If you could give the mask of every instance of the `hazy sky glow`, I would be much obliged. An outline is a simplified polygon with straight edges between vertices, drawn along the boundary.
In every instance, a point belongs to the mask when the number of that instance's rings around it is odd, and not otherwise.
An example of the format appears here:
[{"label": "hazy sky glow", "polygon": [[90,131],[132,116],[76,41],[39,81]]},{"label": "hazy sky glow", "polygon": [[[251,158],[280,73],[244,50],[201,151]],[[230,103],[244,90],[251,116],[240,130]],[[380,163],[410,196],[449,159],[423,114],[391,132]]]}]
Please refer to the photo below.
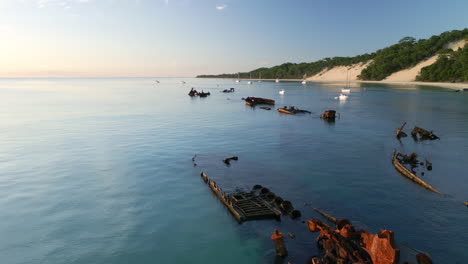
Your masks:
[{"label": "hazy sky glow", "polygon": [[252,70],[259,67],[276,65],[286,62],[310,62],[324,57],[341,56],[350,56],[374,51],[394,43],[405,36],[424,38],[453,29],[462,29],[468,26],[468,1],[464,0],[396,0],[390,1],[368,0],[343,1],[333,0],[235,0],[0,0],[0,77],[102,77],[125,76],[188,76]]}]

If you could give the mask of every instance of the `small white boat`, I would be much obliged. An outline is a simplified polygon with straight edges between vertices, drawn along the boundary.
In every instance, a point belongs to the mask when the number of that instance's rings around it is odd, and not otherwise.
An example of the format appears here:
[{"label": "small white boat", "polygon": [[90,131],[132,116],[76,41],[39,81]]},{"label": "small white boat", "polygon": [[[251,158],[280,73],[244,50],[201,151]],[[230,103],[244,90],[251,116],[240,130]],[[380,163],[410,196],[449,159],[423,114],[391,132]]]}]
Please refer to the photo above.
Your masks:
[{"label": "small white boat", "polygon": [[252,84],[252,81],[248,81],[247,84]]},{"label": "small white boat", "polygon": [[280,82],[278,78],[274,81],[277,83],[279,83]]},{"label": "small white boat", "polygon": [[348,96],[344,94],[340,94],[338,98],[340,99],[338,100],[345,100],[349,97]]},{"label": "small white boat", "polygon": [[307,84],[307,82],[305,80],[300,83],[304,84]]},{"label": "small white boat", "polygon": [[181,81],[181,84],[185,84],[186,82],[185,81]]},{"label": "small white boat", "polygon": [[241,81],[238,79],[234,82],[239,83]]},{"label": "small white boat", "polygon": [[342,88],[341,91],[343,93],[348,93],[349,95],[350,91],[350,88]]},{"label": "small white boat", "polygon": [[285,92],[284,89],[281,89],[279,92],[280,95],[284,95]]}]

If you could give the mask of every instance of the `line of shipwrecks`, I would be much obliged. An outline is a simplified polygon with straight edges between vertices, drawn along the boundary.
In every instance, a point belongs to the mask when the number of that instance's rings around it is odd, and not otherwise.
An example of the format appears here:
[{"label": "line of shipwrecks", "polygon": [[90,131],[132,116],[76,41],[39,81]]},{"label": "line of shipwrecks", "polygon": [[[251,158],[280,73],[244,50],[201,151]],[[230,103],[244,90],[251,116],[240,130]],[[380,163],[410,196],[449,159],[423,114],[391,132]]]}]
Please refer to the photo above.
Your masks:
[{"label": "line of shipwrecks", "polygon": [[[407,155],[394,151],[392,158],[392,163],[399,174],[403,176],[424,188],[435,193],[440,194],[444,194],[438,190],[434,187],[416,175],[414,168],[425,164],[425,168],[430,171],[432,168],[432,163],[426,159],[425,163],[417,160],[417,154],[413,153]],[[415,141],[434,140],[441,139],[431,131],[415,126],[411,132],[411,135]],[[397,128],[396,132],[396,136],[399,140],[404,137],[407,137],[407,135],[403,130],[407,122],[404,122],[401,127]],[[403,165],[407,164],[411,167],[409,169]],[[465,205],[468,206],[468,202],[461,202]],[[421,172],[421,175],[424,175],[424,172]]]},{"label": "line of shipwrecks", "polygon": [[[323,216],[326,221],[315,218],[302,222],[310,232],[319,232],[316,242],[323,253],[319,256],[312,257],[308,263],[319,264],[351,263],[370,264],[391,264],[406,263],[411,258],[421,264],[432,263],[430,258],[426,254],[395,243],[394,233],[389,230],[381,230],[377,235],[364,230],[356,230],[349,220],[336,218],[308,204],[304,204]],[[301,217],[301,212],[295,209],[290,201],[286,201],[261,185],[254,185],[251,191],[236,190],[232,193],[225,193],[216,182],[208,177],[206,173],[201,172],[200,176],[209,187],[213,193],[228,210],[239,224],[249,220],[270,219],[281,220],[282,215],[288,215],[295,220]],[[282,233],[275,229],[271,238],[275,246],[277,256],[284,259],[287,255],[286,244]],[[413,254],[405,254],[401,258],[401,249],[407,253],[408,249],[413,250]],[[296,237],[293,233],[287,233],[292,240]]]},{"label": "line of shipwrecks", "polygon": [[[246,102],[246,105],[254,107],[258,105],[275,105],[275,100],[265,98],[257,97],[249,97],[245,98],[241,98]],[[290,115],[297,114],[306,113],[311,114],[312,112],[305,110],[292,106],[285,106],[276,110],[280,113],[287,114],[292,114]],[[328,110],[326,111],[320,115],[320,118],[330,121],[334,121],[336,117],[336,111],[334,110]],[[261,109],[270,110],[272,109],[269,107],[262,106]]]}]

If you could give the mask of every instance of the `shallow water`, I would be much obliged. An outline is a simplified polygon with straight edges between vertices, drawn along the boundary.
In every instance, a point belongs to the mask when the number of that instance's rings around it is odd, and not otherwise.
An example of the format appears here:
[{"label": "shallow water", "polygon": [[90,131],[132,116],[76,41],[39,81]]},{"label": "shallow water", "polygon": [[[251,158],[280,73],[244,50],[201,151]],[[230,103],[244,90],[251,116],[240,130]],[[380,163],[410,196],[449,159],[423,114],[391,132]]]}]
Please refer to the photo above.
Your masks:
[{"label": "shallow water", "polygon": [[[151,79],[117,79],[62,79],[0,80],[0,194],[0,255],[3,263],[272,263],[276,260],[270,237],[273,228],[296,233],[296,240],[287,239],[291,263],[303,263],[316,252],[314,234],[309,233],[301,223],[284,217],[282,222],[270,221],[247,222],[240,225],[214,197],[198,175],[202,169],[226,191],[262,184],[294,204],[303,214],[303,220],[319,216],[302,204],[306,201],[335,216],[348,218],[356,225],[375,232],[382,228],[395,231],[397,242],[428,253],[436,263],[468,263],[468,210],[460,201],[468,201],[466,164],[468,153],[468,94],[433,88],[366,85],[354,87],[346,103],[334,100],[342,87],[333,85],[265,82],[248,85],[244,82],[237,84],[231,80],[185,79],[186,84],[180,84],[181,79],[161,78],[158,85]],[[394,148],[405,153],[415,152],[433,162],[433,170],[421,177],[446,195],[433,194],[398,175],[390,162]],[[313,111],[311,115],[290,116],[245,106],[240,97],[257,96],[275,99],[278,106],[292,105]],[[442,140],[415,143],[410,137],[397,141],[394,132],[404,121],[408,122],[405,130],[408,134],[414,125],[433,130]],[[321,111],[335,108],[342,116],[334,123],[325,123],[318,116]],[[190,87],[212,92],[208,98],[190,98],[187,93]],[[231,155],[239,155],[239,160],[226,167],[220,160]],[[236,93],[224,94],[219,91],[232,87],[236,88]],[[285,96],[277,94],[280,89],[285,89]],[[196,166],[190,160],[196,153]]]}]

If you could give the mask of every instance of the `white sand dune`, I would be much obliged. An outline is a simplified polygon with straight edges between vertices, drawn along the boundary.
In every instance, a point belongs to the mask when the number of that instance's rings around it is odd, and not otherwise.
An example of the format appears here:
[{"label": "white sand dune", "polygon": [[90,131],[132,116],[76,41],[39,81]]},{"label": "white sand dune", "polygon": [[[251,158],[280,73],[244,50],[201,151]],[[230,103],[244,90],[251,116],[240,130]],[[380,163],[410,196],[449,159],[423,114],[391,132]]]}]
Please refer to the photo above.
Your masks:
[{"label": "white sand dune", "polygon": [[399,71],[394,73],[387,77],[384,81],[398,81],[402,82],[415,81],[420,72],[423,67],[429,66],[436,62],[438,57],[438,55],[434,55],[428,59],[419,63],[415,66],[411,68]]},{"label": "white sand dune", "polygon": [[[347,74],[349,74],[349,80],[358,80],[357,76],[359,75],[364,68],[366,68],[371,61],[367,61],[369,62],[354,64],[350,66],[340,66],[334,67],[330,69],[326,68],[317,74],[307,78],[307,81],[347,81]],[[348,71],[349,68],[349,73]]]},{"label": "white sand dune", "polygon": [[[387,77],[384,81],[398,81],[400,82],[415,81],[417,76],[419,75],[422,68],[431,65],[437,61],[438,55],[435,55],[426,60],[419,63],[415,66],[414,67],[399,71],[394,73]],[[446,48],[449,48],[456,51],[458,48],[462,48],[468,42],[465,40],[459,40],[461,41],[452,42],[446,45]]]},{"label": "white sand dune", "polygon": [[[316,74],[312,76],[307,78],[307,81],[330,82],[336,81],[338,82],[347,80],[347,74],[349,74],[349,81],[356,81],[358,80],[357,76],[361,73],[361,71],[367,67],[372,61],[369,61],[364,63],[354,64],[350,66],[339,66],[331,68],[327,68]],[[420,72],[423,67],[429,66],[436,62],[438,55],[435,55],[419,63],[413,67],[396,72],[392,74],[381,82],[411,82],[415,81]],[[459,48],[463,48],[468,42],[467,40],[462,40],[458,41],[452,42],[445,47],[456,51]]]}]

